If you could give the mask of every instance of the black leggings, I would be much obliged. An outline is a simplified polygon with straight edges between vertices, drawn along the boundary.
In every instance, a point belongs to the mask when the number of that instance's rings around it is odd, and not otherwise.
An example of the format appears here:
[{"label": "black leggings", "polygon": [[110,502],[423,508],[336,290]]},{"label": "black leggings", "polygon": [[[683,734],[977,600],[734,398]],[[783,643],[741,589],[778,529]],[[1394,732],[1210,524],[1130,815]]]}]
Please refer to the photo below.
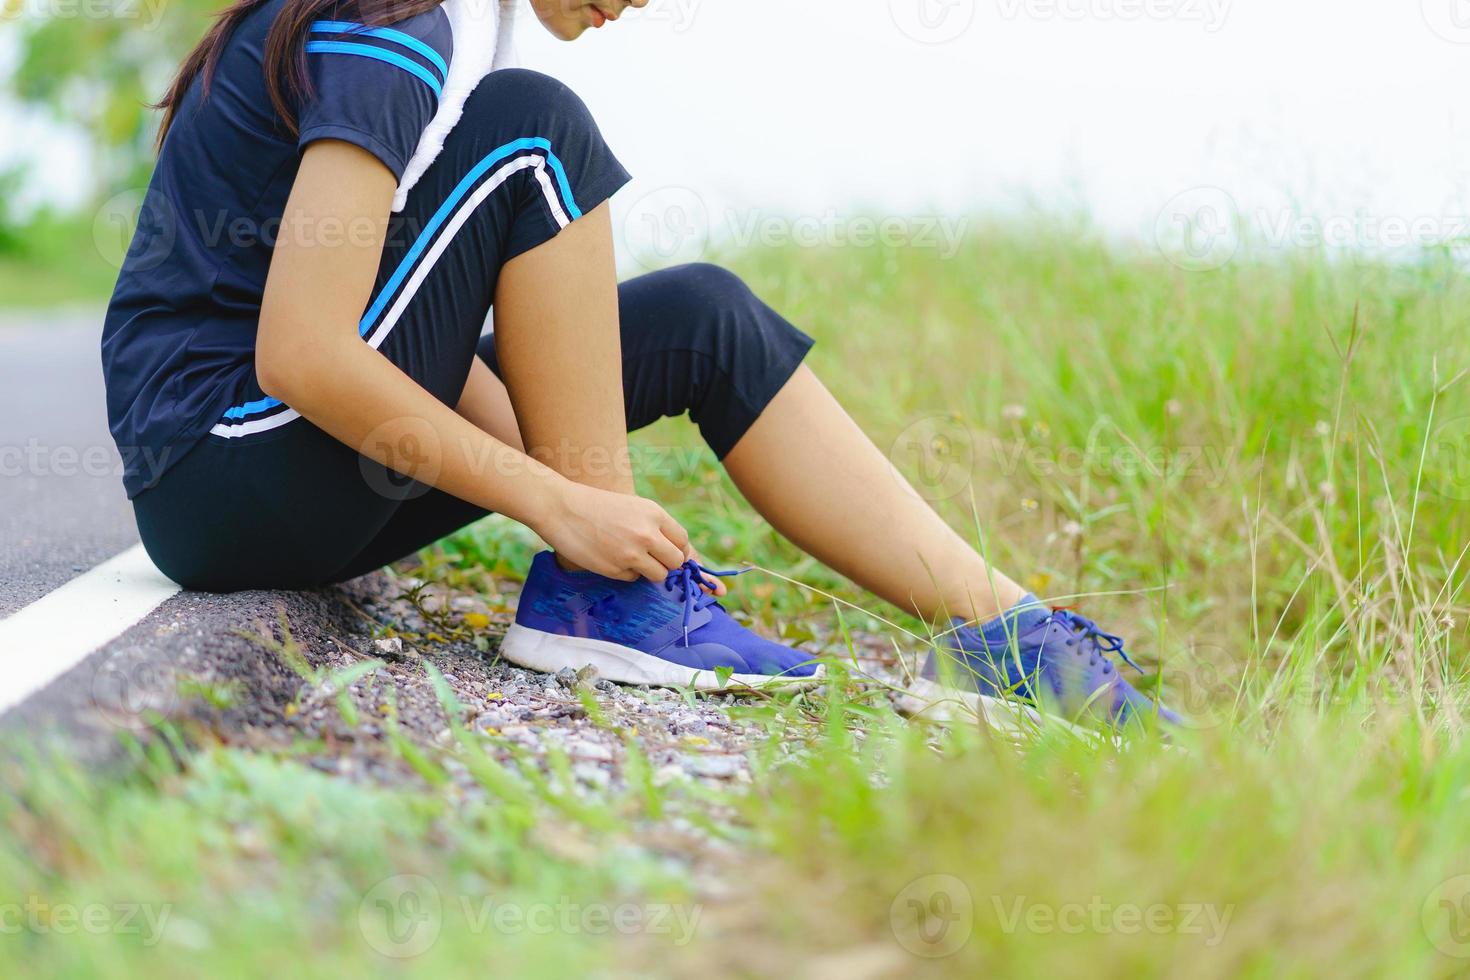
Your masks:
[{"label": "black leggings", "polygon": [[[391,224],[374,300],[364,319],[363,336],[442,403],[456,405],[476,355],[498,373],[493,334],[481,339],[501,266],[512,258],[550,239],[567,223],[600,204],[627,180],[581,102],[561,84],[534,72],[513,70],[494,73],[478,88],[439,157]],[[256,390],[133,502],[143,543],[160,570],[185,587],[207,591],[313,587],[351,579],[413,553],[487,513],[476,506],[388,471]],[[630,432],[663,417],[689,413],[716,454],[723,459],[794,372],[812,341],[755,296],[735,275],[712,265],[684,265],[633,279],[619,286],[626,419]]]}]

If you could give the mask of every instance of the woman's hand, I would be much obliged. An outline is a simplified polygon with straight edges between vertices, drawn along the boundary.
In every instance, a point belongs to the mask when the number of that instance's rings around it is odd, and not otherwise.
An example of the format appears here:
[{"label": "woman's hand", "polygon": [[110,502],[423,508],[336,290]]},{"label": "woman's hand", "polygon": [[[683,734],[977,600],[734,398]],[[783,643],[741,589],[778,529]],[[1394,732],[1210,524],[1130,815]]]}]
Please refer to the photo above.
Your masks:
[{"label": "woman's hand", "polygon": [[662,585],[669,573],[693,556],[687,532],[659,505],[644,498],[589,487],[564,480],[548,514],[533,528],[563,559],[581,568],[616,580],[631,581],[641,577]]}]

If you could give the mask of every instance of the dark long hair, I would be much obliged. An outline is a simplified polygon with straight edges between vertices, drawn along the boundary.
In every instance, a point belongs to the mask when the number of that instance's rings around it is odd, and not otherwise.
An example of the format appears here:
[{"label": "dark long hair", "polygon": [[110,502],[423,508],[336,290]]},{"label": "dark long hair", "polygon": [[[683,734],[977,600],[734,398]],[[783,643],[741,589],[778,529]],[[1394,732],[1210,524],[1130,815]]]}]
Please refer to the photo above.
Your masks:
[{"label": "dark long hair", "polygon": [[[400,21],[440,6],[444,0],[288,0],[267,35],[264,58],[264,72],[271,104],[292,134],[296,135],[295,103],[311,89],[305,58],[305,47],[313,22],[324,15],[348,18],[373,27]],[[153,107],[165,111],[157,140],[160,149],[192,82],[202,76],[203,96],[207,97],[212,77],[226,45],[236,28],[253,12],[270,0],[239,0],[221,12],[208,32],[183,62],[165,97]]]}]

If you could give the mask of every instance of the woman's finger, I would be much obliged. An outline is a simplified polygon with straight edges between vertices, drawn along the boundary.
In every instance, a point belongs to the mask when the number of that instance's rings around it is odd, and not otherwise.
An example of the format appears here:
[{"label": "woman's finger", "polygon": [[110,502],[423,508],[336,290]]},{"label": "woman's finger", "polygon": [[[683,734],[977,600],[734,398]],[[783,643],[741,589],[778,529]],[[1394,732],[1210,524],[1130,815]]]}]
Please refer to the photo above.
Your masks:
[{"label": "woman's finger", "polygon": [[665,511],[661,516],[660,525],[664,536],[677,547],[686,558],[692,553],[689,536],[686,530]]},{"label": "woman's finger", "polygon": [[650,555],[644,555],[642,559],[637,561],[630,571],[651,582],[662,585],[667,579],[669,572],[660,562]]},{"label": "woman's finger", "polygon": [[652,558],[659,562],[665,568],[665,575],[683,564],[685,560],[685,552],[666,539],[652,544],[649,552]]}]

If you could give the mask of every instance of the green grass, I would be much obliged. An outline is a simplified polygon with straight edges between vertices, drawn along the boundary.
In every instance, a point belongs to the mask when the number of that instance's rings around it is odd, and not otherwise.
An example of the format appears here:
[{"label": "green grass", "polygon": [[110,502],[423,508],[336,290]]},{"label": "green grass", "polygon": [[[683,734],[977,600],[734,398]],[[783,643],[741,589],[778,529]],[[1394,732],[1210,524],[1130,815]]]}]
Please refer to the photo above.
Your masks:
[{"label": "green grass", "polygon": [[95,239],[93,226],[78,219],[55,217],[42,214],[20,229],[9,229],[0,222],[0,309],[39,309],[76,304],[103,305],[110,295],[118,273],[118,266],[110,263],[121,259],[121,248],[113,246],[109,255],[102,254],[109,243]]},{"label": "green grass", "polygon": [[[1463,814],[1470,780],[1463,555],[1470,521],[1469,284],[1436,255],[1417,264],[1329,263],[1312,254],[1278,255],[1200,274],[1103,244],[1082,224],[1042,228],[981,230],[952,261],[922,250],[784,250],[737,255],[730,261],[766,299],[820,340],[812,362],[883,448],[996,560],[1034,589],[1126,629],[1136,655],[1160,671],[1166,695],[1197,721],[1180,746],[1091,747],[1049,731],[1015,747],[966,724],[942,733],[895,719],[875,695],[838,677],[819,694],[742,711],[773,731],[749,791],[725,794],[640,784],[591,802],[486,765],[474,745],[424,748],[418,766],[469,765],[486,789],[480,800],[429,777],[421,790],[371,788],[310,771],[283,755],[206,745],[180,762],[158,751],[127,777],[98,780],[17,760],[4,775],[13,793],[0,807],[0,893],[66,903],[168,905],[175,922],[153,946],[136,935],[62,935],[34,925],[0,938],[0,972],[177,977],[196,966],[230,976],[276,969],[300,975],[489,969],[507,973],[977,975],[1456,976],[1470,963],[1469,843]],[[713,563],[749,560],[893,618],[780,541],[709,467],[687,425],[670,421],[638,437],[643,457],[658,462],[644,487],[672,507]],[[690,944],[665,934],[596,935],[581,926],[540,935],[488,927],[473,914],[485,896],[514,906],[656,904],[700,915]],[[378,954],[358,923],[380,880],[422,875],[442,901],[437,942],[407,964]],[[514,575],[536,543],[490,521],[447,542],[436,572],[461,584]],[[830,604],[771,577],[742,586],[741,605],[776,629],[831,617]],[[718,843],[669,836],[672,816],[716,834]],[[694,873],[669,857],[698,855]]]}]

